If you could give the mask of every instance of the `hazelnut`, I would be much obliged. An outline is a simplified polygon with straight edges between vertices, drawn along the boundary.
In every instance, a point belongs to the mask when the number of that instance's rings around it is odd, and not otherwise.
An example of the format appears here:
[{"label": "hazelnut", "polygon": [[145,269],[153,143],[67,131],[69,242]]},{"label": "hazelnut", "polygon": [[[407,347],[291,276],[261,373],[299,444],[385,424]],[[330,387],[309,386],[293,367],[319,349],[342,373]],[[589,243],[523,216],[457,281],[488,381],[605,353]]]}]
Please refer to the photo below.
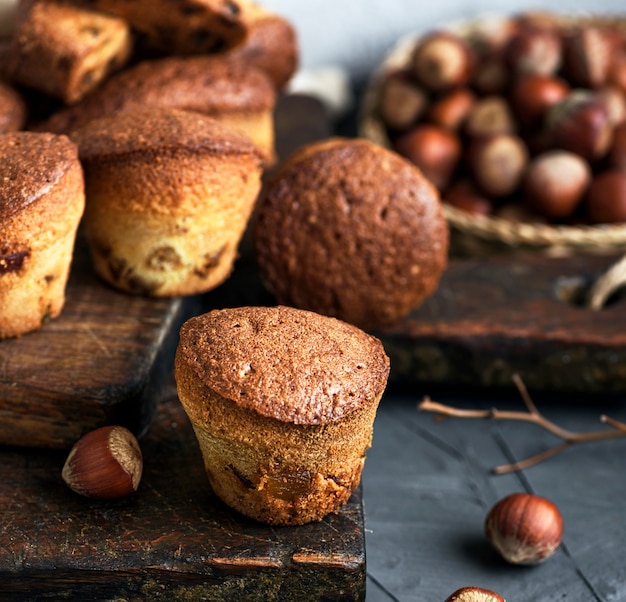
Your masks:
[{"label": "hazelnut", "polygon": [[399,130],[406,129],[415,123],[422,115],[427,105],[428,100],[425,93],[403,73],[395,73],[389,75],[384,82],[382,87],[378,110],[381,119],[389,128]]},{"label": "hazelnut", "polygon": [[444,203],[473,215],[490,215],[493,211],[493,205],[492,201],[478,191],[471,181],[465,180],[459,180],[451,185],[442,199]]},{"label": "hazelnut", "polygon": [[97,499],[112,499],[127,496],[137,490],[142,474],[142,453],[135,437],[126,427],[116,426],[104,426],[86,434],[76,442],[69,454],[62,470],[62,478],[71,489],[80,495]]},{"label": "hazelnut", "polygon": [[485,530],[487,538],[504,559],[513,564],[538,564],[553,554],[560,544],[563,532],[563,520],[560,512],[555,504],[545,498],[536,495],[523,493],[514,493],[498,501],[488,513],[485,522]]},{"label": "hazelnut", "polygon": [[510,100],[512,108],[518,121],[526,126],[532,126],[541,122],[550,107],[559,102],[569,94],[570,88],[567,82],[554,76],[537,74],[526,74],[517,78],[512,85],[510,93]]},{"label": "hazelnut", "polygon": [[619,170],[608,170],[599,174],[593,179],[589,188],[587,200],[587,210],[589,219],[591,223],[619,223],[626,222],[626,172]]},{"label": "hazelnut", "polygon": [[430,122],[453,131],[458,130],[464,122],[472,107],[475,101],[475,96],[473,92],[467,88],[458,88],[446,94],[434,102],[427,114],[427,118]]},{"label": "hazelnut", "polygon": [[511,134],[515,132],[516,128],[516,123],[507,101],[503,97],[495,95],[482,98],[473,104],[467,116],[465,126],[465,131],[469,136],[474,137],[502,134]]},{"label": "hazelnut", "polygon": [[589,162],[600,158],[605,155],[611,143],[612,135],[612,127],[606,105],[597,94],[582,90],[575,90],[562,100],[551,107],[546,117],[546,128],[553,146],[579,154]]},{"label": "hazelnut", "polygon": [[626,121],[626,94],[621,90],[614,86],[608,86],[598,91],[598,97],[604,104],[607,110],[607,113],[610,124],[614,127]]},{"label": "hazelnut", "polygon": [[575,85],[585,88],[599,88],[607,82],[611,66],[613,49],[613,40],[603,28],[587,25],[577,27],[563,37],[563,70],[566,78]]},{"label": "hazelnut", "polygon": [[463,38],[451,32],[439,31],[428,34],[422,38],[415,48],[412,59],[412,71],[418,82],[430,91],[442,91],[466,84],[470,79],[474,62],[473,53],[470,47]]},{"label": "hazelnut", "polygon": [[450,595],[444,602],[506,602],[502,596],[493,591],[474,586],[467,586],[459,589]]},{"label": "hazelnut", "polygon": [[626,93],[626,51],[622,50],[614,54],[609,70],[608,79],[608,83],[616,87],[624,93]]},{"label": "hazelnut", "polygon": [[529,155],[526,145],[519,137],[503,134],[490,137],[477,139],[471,143],[468,152],[468,161],[473,176],[480,189],[486,194],[493,197],[502,197],[511,194],[518,188],[529,160]]},{"label": "hazelnut", "polygon": [[554,29],[533,24],[525,23],[519,27],[506,46],[503,51],[506,64],[517,74],[528,73],[536,73],[546,75],[551,75],[557,72],[561,65],[562,59],[562,48],[560,35]]},{"label": "hazelnut", "polygon": [[483,58],[476,66],[472,80],[472,86],[480,93],[484,95],[501,94],[506,89],[509,84],[510,79],[509,70],[500,54],[493,54]]},{"label": "hazelnut", "polygon": [[611,167],[625,171],[626,171],[626,121],[615,128],[612,144],[608,154],[608,163]]},{"label": "hazelnut", "polygon": [[535,157],[529,165],[524,176],[523,187],[526,202],[536,211],[547,218],[560,219],[569,216],[576,208],[582,200],[591,180],[591,170],[587,162],[578,155],[567,151],[555,150],[543,153]]},{"label": "hazelnut", "polygon": [[394,148],[401,155],[405,157],[420,169],[426,178],[430,180],[433,185],[440,190],[446,187],[459,161],[462,151],[460,139],[454,133],[437,126],[428,124],[423,124],[398,136],[394,142]]}]

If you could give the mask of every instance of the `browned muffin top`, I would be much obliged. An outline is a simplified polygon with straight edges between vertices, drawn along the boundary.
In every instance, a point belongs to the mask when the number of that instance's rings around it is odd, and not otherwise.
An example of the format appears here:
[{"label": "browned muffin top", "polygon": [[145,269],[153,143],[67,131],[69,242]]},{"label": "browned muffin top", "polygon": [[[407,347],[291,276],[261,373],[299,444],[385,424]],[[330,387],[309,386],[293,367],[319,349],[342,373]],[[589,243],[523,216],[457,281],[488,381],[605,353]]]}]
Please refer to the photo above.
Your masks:
[{"label": "browned muffin top", "polygon": [[195,56],[191,57],[170,57],[158,60],[145,61],[112,76],[94,92],[75,105],[59,112],[37,127],[41,130],[66,133],[81,127],[92,120],[110,114],[153,107],[186,109],[212,115],[224,112],[245,111],[260,111],[272,109],[276,101],[276,93],[272,83],[266,74],[243,63],[218,57]]},{"label": "browned muffin top", "polygon": [[77,146],[65,136],[46,133],[24,132],[14,132],[0,135],[0,219],[11,215],[34,202],[56,185],[70,167],[78,163]]},{"label": "browned muffin top", "polygon": [[251,155],[262,161],[262,151],[244,136],[214,119],[198,113],[173,109],[148,109],[141,111],[136,111],[105,117],[95,120],[73,134],[71,138],[78,143],[80,159],[87,164],[93,159],[102,160],[113,157],[120,159],[131,155],[138,154],[146,156],[180,152],[199,153],[214,153],[222,155]]},{"label": "browned muffin top", "polygon": [[389,371],[389,361],[379,340],[349,324],[310,312],[279,306],[275,307],[246,307],[213,311],[189,320],[182,326],[178,352],[200,379],[212,390],[243,407],[257,411],[261,415],[296,424],[320,424],[338,419],[361,407],[364,403],[377,401],[385,388]]},{"label": "browned muffin top", "polygon": [[259,206],[254,233],[256,255],[263,280],[279,303],[331,315],[368,329],[391,323],[409,312],[436,289],[441,274],[447,264],[448,231],[438,193],[420,171],[399,155],[365,140],[345,140],[336,138],[312,144],[303,148],[290,157],[268,185],[266,193]]}]

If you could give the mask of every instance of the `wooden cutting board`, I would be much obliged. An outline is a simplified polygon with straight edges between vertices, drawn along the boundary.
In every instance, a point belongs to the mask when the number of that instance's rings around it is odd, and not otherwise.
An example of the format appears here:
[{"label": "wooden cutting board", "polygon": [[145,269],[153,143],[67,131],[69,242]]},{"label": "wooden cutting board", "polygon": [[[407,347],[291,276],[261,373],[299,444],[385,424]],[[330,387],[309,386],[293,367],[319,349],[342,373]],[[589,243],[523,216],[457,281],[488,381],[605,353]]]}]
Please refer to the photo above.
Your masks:
[{"label": "wooden cutting board", "polygon": [[66,453],[28,449],[5,449],[0,452],[0,600],[7,602],[28,602],[48,600],[105,601],[200,601],[288,600],[292,601],[333,600],[363,600],[365,589],[365,550],[361,491],[356,491],[341,512],[313,525],[275,529],[247,519],[228,509],[210,490],[192,428],[175,394],[160,403],[151,428],[141,442],[144,459],[144,474],[138,491],[132,497],[108,502],[86,500],[70,491],[60,477]]}]

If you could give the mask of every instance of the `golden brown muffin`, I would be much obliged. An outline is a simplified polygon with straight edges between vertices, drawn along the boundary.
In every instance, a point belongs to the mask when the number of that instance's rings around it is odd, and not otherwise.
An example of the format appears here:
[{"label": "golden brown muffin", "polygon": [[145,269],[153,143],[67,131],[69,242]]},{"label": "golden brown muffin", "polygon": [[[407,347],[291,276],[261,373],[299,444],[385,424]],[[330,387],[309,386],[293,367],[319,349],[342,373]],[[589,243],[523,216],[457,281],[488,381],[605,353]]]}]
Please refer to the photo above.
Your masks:
[{"label": "golden brown muffin", "polygon": [[37,0],[24,3],[10,46],[5,73],[13,81],[60,99],[69,104],[77,101],[94,88],[111,73],[126,63],[131,51],[132,41],[129,27],[123,20],[51,0]]},{"label": "golden brown muffin", "polygon": [[196,57],[171,57],[143,62],[112,77],[97,90],[78,104],[60,112],[38,126],[39,130],[60,133],[70,133],[96,118],[121,112],[138,110],[151,107],[174,108],[196,111],[213,117],[245,134],[267,154],[269,160],[274,158],[274,131],[273,112],[276,100],[276,93],[266,74],[242,64],[216,57],[200,56]]},{"label": "golden brown muffin", "polygon": [[27,117],[27,107],[26,102],[21,93],[8,83],[0,81],[0,134],[18,131],[24,128]]},{"label": "golden brown muffin", "polygon": [[260,69],[266,73],[273,82],[277,90],[282,90],[297,70],[299,63],[299,50],[296,30],[292,24],[285,18],[259,5],[253,5],[245,12],[248,31],[248,36],[244,42],[229,52],[228,56],[234,59],[241,60],[247,65]]},{"label": "golden brown muffin", "polygon": [[332,139],[305,146],[289,158],[268,185],[266,193],[259,205],[254,234],[254,243],[260,272],[267,287],[280,303],[331,315],[368,329],[392,323],[412,310],[437,288],[440,276],[447,264],[448,231],[437,191],[417,168],[396,154],[365,140]]},{"label": "golden brown muffin", "polygon": [[66,284],[70,269],[77,228],[84,209],[85,200],[83,174],[75,145],[67,137],[44,133],[16,132],[0,135],[0,163],[3,175],[0,185],[0,338],[14,337],[40,328],[47,320],[59,316],[64,305]]},{"label": "golden brown muffin", "polygon": [[262,168],[262,153],[247,138],[215,120],[200,114],[172,109],[154,109],[118,114],[93,121],[73,135],[79,146],[79,155],[85,170],[87,204],[84,222],[96,272],[114,287],[130,293],[157,296],[187,295],[207,291],[222,283],[230,274],[240,241],[259,191]]},{"label": "golden brown muffin", "polygon": [[337,512],[358,485],[367,450],[371,443],[375,414],[389,375],[389,361],[379,340],[344,322],[303,310],[280,307],[246,307],[213,311],[189,320],[182,326],[175,362],[175,372],[179,398],[192,423],[202,452],[209,481],[216,494],[227,504],[248,517],[274,525],[296,525],[320,520],[329,513]]},{"label": "golden brown muffin", "polygon": [[122,18],[142,35],[143,43],[148,47],[174,54],[196,54],[225,51],[244,41],[247,32],[244,17],[250,0],[73,0],[75,3]]}]

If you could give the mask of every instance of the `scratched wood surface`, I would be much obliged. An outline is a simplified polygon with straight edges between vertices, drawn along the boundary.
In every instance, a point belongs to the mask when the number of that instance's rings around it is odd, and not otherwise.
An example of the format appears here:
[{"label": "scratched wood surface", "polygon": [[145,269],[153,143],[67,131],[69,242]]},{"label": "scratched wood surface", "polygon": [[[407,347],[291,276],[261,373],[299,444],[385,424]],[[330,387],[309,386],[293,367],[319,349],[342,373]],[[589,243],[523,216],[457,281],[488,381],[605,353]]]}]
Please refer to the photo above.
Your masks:
[{"label": "scratched wood surface", "polygon": [[154,392],[160,388],[176,340],[174,334],[184,316],[184,302],[180,299],[150,299],[128,295],[114,290],[100,281],[93,273],[86,244],[81,235],[77,245],[66,294],[66,304],[60,316],[44,325],[42,329],[19,338],[0,340],[0,444],[62,448],[68,448],[84,433],[104,424],[119,423],[140,434],[148,427],[155,410]]},{"label": "scratched wood surface", "polygon": [[212,492],[205,475],[200,453],[188,419],[174,394],[160,403],[151,429],[141,442],[144,459],[144,476],[135,496],[109,502],[87,500],[70,491],[60,477],[65,456],[64,452],[8,448],[0,450],[0,601],[17,602],[52,600],[100,601],[111,600],[217,601],[274,600],[362,600],[365,592],[365,559],[363,517],[359,490],[341,511],[319,523],[296,528],[273,528],[248,520],[227,508]]}]

